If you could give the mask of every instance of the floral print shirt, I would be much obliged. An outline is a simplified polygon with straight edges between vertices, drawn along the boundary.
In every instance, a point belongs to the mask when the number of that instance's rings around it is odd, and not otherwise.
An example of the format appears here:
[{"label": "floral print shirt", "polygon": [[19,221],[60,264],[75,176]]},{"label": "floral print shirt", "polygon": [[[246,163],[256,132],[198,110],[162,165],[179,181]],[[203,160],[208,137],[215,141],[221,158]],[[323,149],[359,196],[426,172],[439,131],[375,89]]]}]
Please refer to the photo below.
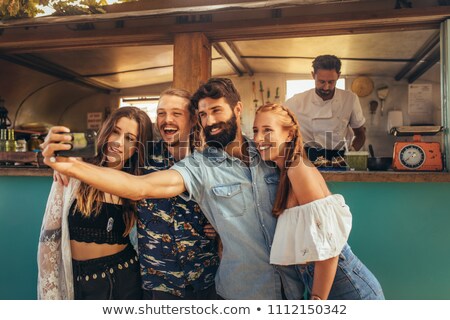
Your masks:
[{"label": "floral print shirt", "polygon": [[[219,263],[216,241],[206,237],[203,228],[208,222],[197,203],[193,201],[186,201],[179,196],[165,199],[146,199],[139,202],[139,217],[137,226],[138,234],[138,243],[143,289],[148,290],[164,291],[179,297],[184,297],[185,290],[188,286],[195,291],[202,290],[214,285],[214,279]],[[174,163],[174,159],[161,140],[153,146],[153,152],[149,152],[148,166],[144,168],[144,174],[170,168]]]}]

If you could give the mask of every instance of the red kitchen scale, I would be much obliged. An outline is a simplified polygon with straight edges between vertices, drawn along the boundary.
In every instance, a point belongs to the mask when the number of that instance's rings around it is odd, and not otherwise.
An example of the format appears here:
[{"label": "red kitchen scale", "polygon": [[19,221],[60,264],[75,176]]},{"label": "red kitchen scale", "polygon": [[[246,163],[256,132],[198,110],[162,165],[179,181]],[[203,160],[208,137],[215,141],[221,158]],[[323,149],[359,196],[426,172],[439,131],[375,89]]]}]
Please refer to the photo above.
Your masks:
[{"label": "red kitchen scale", "polygon": [[395,136],[413,136],[413,142],[397,142],[394,144],[393,157],[393,169],[399,171],[443,171],[443,166],[442,155],[440,145],[438,142],[422,142],[420,137],[427,135],[435,135],[443,130],[443,127],[439,126],[400,126],[391,129],[391,133]]}]

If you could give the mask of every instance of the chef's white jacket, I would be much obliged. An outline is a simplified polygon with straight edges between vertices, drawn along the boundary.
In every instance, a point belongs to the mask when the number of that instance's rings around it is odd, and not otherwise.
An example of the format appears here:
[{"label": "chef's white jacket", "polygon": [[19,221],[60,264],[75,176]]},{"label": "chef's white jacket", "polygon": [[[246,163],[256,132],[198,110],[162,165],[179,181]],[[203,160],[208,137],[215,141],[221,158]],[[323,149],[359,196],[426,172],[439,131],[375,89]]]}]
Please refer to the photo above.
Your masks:
[{"label": "chef's white jacket", "polygon": [[336,88],[335,93],[332,99],[325,101],[315,93],[315,89],[311,89],[307,91],[297,94],[285,102],[285,106],[289,107],[296,115],[298,119],[304,143],[308,146],[312,147],[330,149],[341,149],[346,142],[349,147],[352,144],[348,137],[353,133],[349,128],[358,128],[364,125],[365,121],[359,100],[354,93]]}]

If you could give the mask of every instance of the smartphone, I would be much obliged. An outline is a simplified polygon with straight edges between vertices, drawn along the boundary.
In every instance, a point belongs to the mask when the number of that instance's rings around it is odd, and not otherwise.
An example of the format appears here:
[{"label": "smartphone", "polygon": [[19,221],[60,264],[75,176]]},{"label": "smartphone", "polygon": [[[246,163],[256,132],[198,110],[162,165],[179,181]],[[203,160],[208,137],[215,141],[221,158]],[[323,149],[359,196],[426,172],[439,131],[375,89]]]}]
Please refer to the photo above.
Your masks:
[{"label": "smartphone", "polygon": [[65,133],[72,136],[72,141],[64,143],[71,144],[72,148],[69,150],[63,150],[54,153],[58,156],[69,157],[74,157],[91,158],[97,156],[97,133],[93,130],[86,130],[85,132],[81,132]]}]

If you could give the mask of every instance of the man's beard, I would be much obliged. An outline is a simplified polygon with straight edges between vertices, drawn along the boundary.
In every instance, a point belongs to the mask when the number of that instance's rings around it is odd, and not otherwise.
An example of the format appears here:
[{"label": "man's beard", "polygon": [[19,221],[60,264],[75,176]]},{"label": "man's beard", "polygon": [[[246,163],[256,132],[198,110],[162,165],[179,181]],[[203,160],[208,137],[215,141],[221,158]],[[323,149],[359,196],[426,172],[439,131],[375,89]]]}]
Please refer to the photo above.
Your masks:
[{"label": "man's beard", "polygon": [[334,96],[335,89],[331,90],[328,90],[316,89],[316,94],[323,99],[329,99]]},{"label": "man's beard", "polygon": [[[237,120],[234,112],[232,116],[228,121],[219,123],[214,125],[205,127],[204,130],[206,142],[208,146],[214,147],[219,149],[223,149],[230,143],[235,140],[237,132]],[[219,128],[223,130],[219,133],[214,135],[211,134],[211,130],[215,128]]]}]

